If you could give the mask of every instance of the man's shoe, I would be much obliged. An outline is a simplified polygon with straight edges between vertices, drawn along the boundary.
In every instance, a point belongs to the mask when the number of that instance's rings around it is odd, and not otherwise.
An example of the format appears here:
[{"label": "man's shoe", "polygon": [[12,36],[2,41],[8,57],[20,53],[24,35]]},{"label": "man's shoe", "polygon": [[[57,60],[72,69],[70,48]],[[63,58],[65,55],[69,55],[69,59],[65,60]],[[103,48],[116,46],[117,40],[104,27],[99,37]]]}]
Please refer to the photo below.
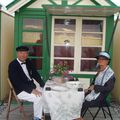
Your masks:
[{"label": "man's shoe", "polygon": [[39,117],[34,117],[34,119],[32,120],[42,120],[38,118]]}]

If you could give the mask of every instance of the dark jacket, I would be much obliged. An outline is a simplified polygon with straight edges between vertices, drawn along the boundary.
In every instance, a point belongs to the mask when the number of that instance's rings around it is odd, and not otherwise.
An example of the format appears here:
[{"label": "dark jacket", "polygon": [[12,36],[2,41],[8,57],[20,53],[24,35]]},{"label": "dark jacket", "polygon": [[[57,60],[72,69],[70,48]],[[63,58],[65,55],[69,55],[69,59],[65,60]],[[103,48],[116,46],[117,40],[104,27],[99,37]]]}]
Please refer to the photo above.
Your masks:
[{"label": "dark jacket", "polygon": [[[87,101],[85,100],[82,107],[81,114],[83,117],[85,110],[89,107],[93,107],[102,105],[102,102],[103,104],[106,100],[106,98],[110,92],[111,92],[114,87],[115,80],[115,76],[114,75],[110,77],[108,81],[104,84],[104,86],[99,85],[95,85],[94,88],[95,92],[98,93],[100,92],[100,94],[97,98],[97,99],[91,101]],[[95,81],[95,79],[94,79],[91,85],[94,85]],[[90,93],[89,91],[86,95]]]},{"label": "dark jacket", "polygon": [[[114,88],[114,84],[115,84],[115,76],[114,76],[114,73],[113,76],[110,77],[109,80],[104,84],[104,86],[101,86],[101,85],[96,85],[94,84],[95,83],[95,79],[93,80],[93,82],[91,83],[91,85],[94,85],[94,89],[96,93],[99,93],[100,92],[100,94],[99,97],[95,100],[102,101],[112,90]],[[96,78],[96,77],[95,78]]]},{"label": "dark jacket", "polygon": [[[37,88],[36,87],[34,83],[33,84],[33,79],[31,82],[29,79],[25,74],[21,66],[17,60],[16,59],[14,60],[9,64],[8,73],[9,78],[15,90],[16,94],[18,94],[23,91],[25,91],[29,93],[31,93],[33,89]],[[34,67],[29,59],[27,59],[26,62],[26,66],[28,70],[30,77],[35,79],[40,85],[42,88],[44,85],[44,83],[42,79],[41,78],[41,77],[36,70],[35,67]]]}]

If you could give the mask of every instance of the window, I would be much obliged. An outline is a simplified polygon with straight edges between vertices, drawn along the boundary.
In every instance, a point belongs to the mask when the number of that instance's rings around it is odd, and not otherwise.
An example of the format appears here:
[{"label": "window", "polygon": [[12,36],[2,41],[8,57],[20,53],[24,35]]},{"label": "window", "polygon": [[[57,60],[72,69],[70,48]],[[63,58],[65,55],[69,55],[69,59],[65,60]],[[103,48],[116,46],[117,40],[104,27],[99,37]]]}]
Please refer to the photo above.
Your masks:
[{"label": "window", "polygon": [[53,17],[53,23],[52,21],[53,26],[52,33],[51,55],[51,68],[54,64],[58,64],[61,61],[66,61],[70,67],[69,69],[73,71],[73,73],[89,73],[94,74],[96,69],[95,69],[97,60],[96,62],[95,56],[98,54],[99,51],[104,50],[105,38],[105,19],[103,18],[90,18],[68,17]]},{"label": "window", "polygon": [[104,22],[103,20],[89,19],[84,19],[83,17],[82,22],[82,27],[81,42],[81,51],[80,62],[81,68],[80,66],[80,71],[85,71],[89,72],[97,70],[95,69],[96,63],[96,59],[93,58],[96,56],[102,49],[103,51],[104,43],[104,39],[103,37],[105,32],[103,32],[104,30]]},{"label": "window", "polygon": [[54,57],[53,62],[54,64],[58,64],[61,61],[66,61],[70,67],[69,69],[72,69],[73,71],[74,67],[74,58],[75,46],[74,42],[75,44],[75,35],[76,27],[76,23],[75,19],[53,19],[55,20],[54,23],[54,29],[53,27],[54,31],[53,29],[54,36],[53,43],[54,45],[52,46],[53,50],[53,55]]},{"label": "window", "polygon": [[29,56],[32,60],[34,64],[37,69],[37,70],[41,70],[42,68],[42,63],[43,59],[42,61],[43,55],[43,19],[37,18],[23,18],[23,26],[22,31],[23,29],[22,36],[22,43],[28,46],[29,48]]}]

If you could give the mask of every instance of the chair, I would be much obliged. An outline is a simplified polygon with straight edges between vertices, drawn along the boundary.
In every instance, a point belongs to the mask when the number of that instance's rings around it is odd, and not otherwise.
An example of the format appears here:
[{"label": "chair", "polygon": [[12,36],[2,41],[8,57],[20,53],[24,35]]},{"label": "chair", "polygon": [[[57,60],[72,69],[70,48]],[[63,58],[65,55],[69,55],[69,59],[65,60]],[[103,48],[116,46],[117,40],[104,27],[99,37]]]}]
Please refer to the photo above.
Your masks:
[{"label": "chair", "polygon": [[[106,99],[101,103],[99,105],[99,103],[93,106],[87,107],[83,114],[82,115],[83,118],[87,111],[91,114],[91,115],[93,119],[91,120],[95,120],[95,119],[100,111],[101,110],[102,110],[104,117],[105,118],[106,118],[106,114],[104,113],[106,113],[110,116],[111,120],[113,120],[113,119],[109,106],[110,108],[110,102]],[[98,108],[95,113],[93,116],[93,114],[90,110],[90,108]],[[105,108],[106,108],[106,109],[105,110]]]},{"label": "chair", "polygon": [[[10,88],[8,102],[7,110],[6,119],[8,120],[9,118],[9,116],[10,112],[15,111],[13,110],[19,109],[19,110],[23,115],[23,119],[26,120],[28,119],[28,117],[24,110],[24,106],[23,105],[25,101],[19,99],[16,94],[12,85],[11,81],[8,79],[8,81]],[[17,102],[18,106],[12,109],[10,109],[11,105],[11,103],[13,96]]]}]

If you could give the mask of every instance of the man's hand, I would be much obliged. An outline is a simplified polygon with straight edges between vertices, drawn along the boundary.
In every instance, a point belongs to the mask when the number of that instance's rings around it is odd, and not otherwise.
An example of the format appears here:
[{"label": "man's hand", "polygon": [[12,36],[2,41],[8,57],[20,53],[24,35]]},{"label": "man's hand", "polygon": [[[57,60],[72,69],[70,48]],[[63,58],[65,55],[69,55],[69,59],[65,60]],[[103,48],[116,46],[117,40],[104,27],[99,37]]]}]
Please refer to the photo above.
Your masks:
[{"label": "man's hand", "polygon": [[91,85],[89,88],[84,90],[85,93],[92,91],[94,89],[94,85]]},{"label": "man's hand", "polygon": [[84,89],[84,92],[87,93],[88,91],[88,89]]},{"label": "man's hand", "polygon": [[33,94],[40,97],[42,94],[41,92],[35,89],[33,89],[32,92]]},{"label": "man's hand", "polygon": [[94,85],[92,85],[87,89],[91,91],[94,89]]}]

